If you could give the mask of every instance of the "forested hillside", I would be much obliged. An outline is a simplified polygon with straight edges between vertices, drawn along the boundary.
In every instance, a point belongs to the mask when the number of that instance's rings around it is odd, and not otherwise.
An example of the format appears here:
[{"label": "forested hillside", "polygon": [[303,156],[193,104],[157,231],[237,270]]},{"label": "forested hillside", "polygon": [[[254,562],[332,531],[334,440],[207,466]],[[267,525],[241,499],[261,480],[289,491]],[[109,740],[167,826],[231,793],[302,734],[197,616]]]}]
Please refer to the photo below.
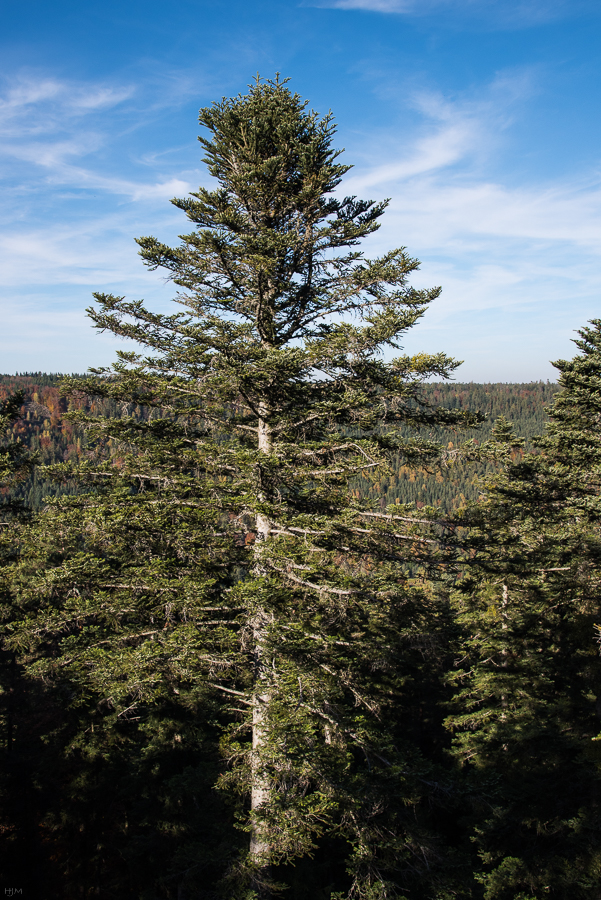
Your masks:
[{"label": "forested hillside", "polygon": [[[91,453],[85,430],[66,420],[63,415],[71,408],[84,408],[91,413],[121,418],[132,417],[139,422],[156,413],[134,404],[121,404],[105,399],[64,399],[60,394],[61,375],[41,373],[0,376],[0,401],[21,388],[27,393],[21,419],[11,427],[12,438],[38,454],[41,465],[85,457]],[[508,384],[447,383],[424,384],[422,391],[428,402],[455,410],[480,412],[487,418],[477,428],[458,431],[438,428],[426,430],[427,435],[453,450],[470,438],[479,443],[489,438],[496,418],[502,416],[512,423],[516,434],[527,440],[542,432],[547,419],[546,408],[558,391],[557,384],[540,382]],[[359,496],[378,500],[383,507],[391,503],[415,502],[420,509],[424,505],[449,509],[458,508],[463,502],[477,498],[479,478],[495,470],[492,462],[468,465],[450,458],[443,468],[417,470],[404,464],[398,454],[392,458],[392,472],[373,482],[363,478],[355,480],[355,490]],[[35,471],[30,480],[12,491],[37,510],[45,497],[75,491],[75,485],[56,484]]]},{"label": "forested hillside", "polygon": [[[66,412],[76,410],[84,411],[92,415],[104,415],[113,418],[129,417],[141,421],[155,414],[134,405],[117,403],[83,395],[66,399],[60,393],[61,374],[25,373],[14,375],[0,375],[0,401],[4,400],[16,391],[24,391],[24,402],[21,408],[21,417],[10,426],[11,439],[21,442],[28,450],[35,454],[39,467],[70,460],[75,461],[97,455],[101,448],[109,454],[114,451],[109,440],[100,448],[98,440],[90,443],[86,429],[77,426],[64,417]],[[23,500],[33,510],[39,509],[44,498],[74,493],[79,489],[67,480],[59,483],[48,478],[35,467],[28,481],[11,489],[10,494]]]}]

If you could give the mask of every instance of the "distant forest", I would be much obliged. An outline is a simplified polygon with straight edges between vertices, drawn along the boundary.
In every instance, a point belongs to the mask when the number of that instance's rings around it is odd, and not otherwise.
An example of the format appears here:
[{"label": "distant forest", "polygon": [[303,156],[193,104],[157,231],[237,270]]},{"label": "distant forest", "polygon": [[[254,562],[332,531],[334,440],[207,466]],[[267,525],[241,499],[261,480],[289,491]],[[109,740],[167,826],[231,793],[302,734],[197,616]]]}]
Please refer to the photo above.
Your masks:
[{"label": "distant forest", "polygon": [[[451,450],[471,439],[478,443],[489,438],[496,419],[503,417],[511,423],[517,436],[523,438],[528,449],[531,438],[542,433],[547,420],[546,409],[559,390],[558,384],[540,381],[525,383],[430,383],[423,386],[423,394],[428,403],[452,409],[482,413],[487,418],[476,428],[459,431],[436,428],[423,435],[442,442]],[[0,375],[0,402],[18,390],[25,390],[26,396],[21,419],[12,425],[12,438],[38,454],[42,466],[93,455],[99,448],[88,444],[85,430],[64,419],[64,414],[78,403],[60,396],[60,374],[24,373],[15,375]],[[398,455],[393,456],[391,473],[373,481],[357,479],[354,486],[357,497],[379,500],[382,508],[391,503],[415,503],[418,508],[429,506],[450,510],[459,508],[464,502],[477,499],[479,479],[495,470],[495,464],[490,461],[477,464],[458,462],[432,470],[405,466]],[[36,511],[45,498],[77,491],[75,484],[57,484],[35,470],[30,478],[10,492]],[[110,400],[85,398],[78,404],[92,414],[144,421],[158,413],[133,404],[119,404]],[[118,447],[107,450],[118,454]]]}]

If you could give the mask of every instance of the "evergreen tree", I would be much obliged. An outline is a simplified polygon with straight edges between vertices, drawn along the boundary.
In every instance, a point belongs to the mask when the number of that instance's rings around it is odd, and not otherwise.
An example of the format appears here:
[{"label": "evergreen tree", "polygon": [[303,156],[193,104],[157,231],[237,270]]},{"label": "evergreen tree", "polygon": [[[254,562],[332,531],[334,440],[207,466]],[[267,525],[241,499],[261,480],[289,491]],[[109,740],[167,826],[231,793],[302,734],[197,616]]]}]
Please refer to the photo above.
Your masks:
[{"label": "evergreen tree", "polygon": [[[71,899],[86,893],[127,897],[158,896],[173,898],[219,879],[228,864],[235,839],[220,797],[212,790],[219,771],[219,709],[206,682],[207,656],[197,626],[199,617],[208,620],[206,594],[224,566],[217,540],[207,549],[206,535],[216,517],[198,489],[186,494],[184,516],[176,496],[163,494],[157,471],[146,464],[144,440],[138,437],[135,480],[128,472],[128,460],[122,459],[118,468],[102,458],[102,443],[97,458],[79,473],[80,496],[52,501],[19,532],[19,556],[5,573],[4,644],[24,673],[14,756],[26,761],[22,781],[36,782],[29,819],[37,820],[38,841],[16,834],[18,859],[34,857],[53,893]],[[55,479],[72,477],[73,467],[62,466],[55,473]],[[236,545],[227,548],[227,570],[235,564]],[[177,458],[177,442],[169,451]],[[156,439],[151,453],[159,452]]]},{"label": "evergreen tree", "polygon": [[601,489],[601,320],[594,320],[575,342],[581,352],[571,360],[556,362],[561,390],[550,409],[551,421],[533,451],[522,455],[507,423],[500,420],[495,431],[497,457],[501,446],[506,446],[504,470],[487,481],[481,502],[467,510],[462,522],[471,527],[470,555],[457,603],[466,636],[458,675],[455,711],[449,723],[456,732],[456,757],[477,772],[485,789],[475,814],[474,834],[481,860],[479,875],[486,900],[598,898],[601,873],[599,846],[600,752],[596,743],[601,707],[601,672],[595,627],[599,621]]},{"label": "evergreen tree", "polygon": [[[78,697],[95,697],[96,716],[142,717],[165,692],[186,691],[202,722],[223,728],[220,787],[240,796],[238,826],[249,835],[249,851],[228,870],[227,896],[267,896],[292,879],[290,863],[310,856],[333,839],[347,841],[342,868],[320,861],[314,895],[387,897],[402,889],[441,899],[459,881],[454,854],[431,815],[445,796],[416,735],[428,729],[414,699],[420,693],[435,708],[441,689],[446,611],[426,579],[438,564],[445,526],[430,514],[358,500],[348,486],[354,478],[387,472],[391,454],[421,467],[442,453],[436,442],[405,437],[405,429],[474,421],[461,412],[436,408],[423,397],[421,384],[434,376],[446,379],[458,364],[443,354],[387,357],[440,291],[417,291],[407,281],[419,264],[400,248],[368,261],[356,245],[377,229],[386,205],[335,194],[347,167],[338,161],[331,114],[321,119],[281,81],[256,81],[247,93],[200,110],[205,161],[218,186],[175,201],[195,228],[173,249],[148,236],[138,241],[145,264],[168,272],[184,311],[162,316],[124,298],[100,293],[90,314],[97,327],[136,341],[146,352],[121,352],[114,367],[66,387],[151,411],[145,421],[73,415],[91,426],[98,442],[99,457],[79,468],[91,493],[56,502],[45,518],[46,542],[30,538],[26,568],[13,584],[26,621],[11,631],[11,645],[37,657],[30,670],[43,678],[68,678]],[[102,442],[110,441],[112,459],[102,457]]]}]

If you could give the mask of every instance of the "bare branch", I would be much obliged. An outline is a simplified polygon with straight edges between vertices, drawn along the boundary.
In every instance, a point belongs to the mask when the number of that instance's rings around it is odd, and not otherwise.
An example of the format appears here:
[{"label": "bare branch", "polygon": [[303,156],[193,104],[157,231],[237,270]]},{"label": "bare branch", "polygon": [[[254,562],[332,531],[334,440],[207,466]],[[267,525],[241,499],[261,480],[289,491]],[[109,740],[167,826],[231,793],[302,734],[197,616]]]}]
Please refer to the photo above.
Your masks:
[{"label": "bare branch", "polygon": [[246,699],[246,695],[242,692],[214,683],[208,682],[211,687],[229,694],[237,696],[239,698],[238,702],[240,702],[248,706],[252,707],[255,705],[253,702]]},{"label": "bare branch", "polygon": [[349,589],[345,590],[323,585],[318,585],[301,579],[293,575],[289,572],[274,565],[270,562],[267,562],[270,568],[278,572],[294,582],[302,586],[307,587],[318,592],[324,592],[334,594],[340,596],[348,596],[361,593],[361,591],[354,589]]}]

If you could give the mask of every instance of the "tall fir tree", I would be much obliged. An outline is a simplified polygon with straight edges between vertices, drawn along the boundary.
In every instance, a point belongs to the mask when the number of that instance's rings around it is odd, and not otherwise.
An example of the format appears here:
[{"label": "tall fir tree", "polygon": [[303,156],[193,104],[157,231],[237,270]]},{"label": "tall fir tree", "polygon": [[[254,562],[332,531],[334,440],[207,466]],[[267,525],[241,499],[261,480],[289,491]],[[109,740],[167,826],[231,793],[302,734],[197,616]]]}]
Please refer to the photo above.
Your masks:
[{"label": "tall fir tree", "polygon": [[482,452],[506,450],[503,471],[489,479],[480,502],[466,511],[462,520],[471,529],[470,556],[456,603],[466,635],[455,680],[458,690],[449,724],[456,731],[455,753],[465,766],[476,770],[483,789],[475,813],[474,838],[481,860],[476,869],[486,900],[598,898],[601,879],[600,828],[601,753],[597,741],[601,711],[601,668],[596,628],[600,620],[601,556],[601,320],[594,320],[575,342],[581,352],[571,360],[556,362],[561,390],[549,410],[551,420],[533,451],[525,453],[506,422],[498,422],[493,442]]},{"label": "tall fir tree", "polygon": [[248,833],[248,850],[225,871],[228,897],[268,896],[293,877],[289,864],[312,856],[329,840],[346,842],[340,870],[326,866],[313,896],[391,897],[404,890],[442,899],[460,888],[454,851],[432,824],[432,812],[446,797],[416,736],[424,723],[414,695],[439,696],[447,614],[426,578],[438,565],[446,524],[398,505],[388,509],[355,497],[351,480],[385,472],[391,452],[420,467],[441,456],[437,443],[405,436],[408,427],[465,424],[467,415],[433,407],[419,390],[427,378],[447,378],[458,364],[443,354],[387,357],[440,292],[410,288],[408,280],[419,264],[400,248],[368,261],[356,245],[376,230],[386,205],[336,194],[347,167],[338,161],[331,114],[321,119],[278,78],[252,84],[249,92],[200,110],[204,159],[217,185],[174,202],[194,226],[174,249],[149,236],[138,241],[146,266],[163,269],[178,287],[182,312],[162,316],[122,297],[98,293],[90,315],[98,328],[134,340],[144,351],[120,352],[116,365],[65,387],[154,411],[145,422],[130,416],[101,420],[73,414],[112,447],[110,460],[94,459],[79,469],[91,492],[78,499],[58,501],[46,520],[46,550],[31,540],[27,566],[40,574],[33,583],[24,572],[14,588],[26,620],[9,635],[10,644],[37,657],[30,670],[45,678],[67,678],[112,718],[141,716],[165,690],[193,693],[199,717],[223,729],[221,788],[239,796],[238,828]]}]

